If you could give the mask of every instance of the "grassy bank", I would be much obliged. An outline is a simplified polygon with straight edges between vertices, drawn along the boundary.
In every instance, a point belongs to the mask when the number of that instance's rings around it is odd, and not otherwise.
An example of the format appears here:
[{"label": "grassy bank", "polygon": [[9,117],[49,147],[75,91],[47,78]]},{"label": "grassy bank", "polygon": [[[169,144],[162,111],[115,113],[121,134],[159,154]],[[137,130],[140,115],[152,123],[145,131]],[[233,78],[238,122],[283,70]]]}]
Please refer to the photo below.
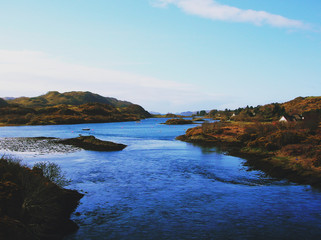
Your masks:
[{"label": "grassy bank", "polygon": [[218,122],[216,123],[205,123],[201,126],[193,128],[187,130],[185,135],[177,137],[178,140],[204,145],[212,145],[218,147],[232,155],[238,156],[247,159],[247,163],[254,168],[262,170],[275,177],[285,178],[297,183],[308,184],[321,188],[321,132],[318,125],[305,124],[304,122],[286,123],[274,122],[276,123],[246,122]]}]

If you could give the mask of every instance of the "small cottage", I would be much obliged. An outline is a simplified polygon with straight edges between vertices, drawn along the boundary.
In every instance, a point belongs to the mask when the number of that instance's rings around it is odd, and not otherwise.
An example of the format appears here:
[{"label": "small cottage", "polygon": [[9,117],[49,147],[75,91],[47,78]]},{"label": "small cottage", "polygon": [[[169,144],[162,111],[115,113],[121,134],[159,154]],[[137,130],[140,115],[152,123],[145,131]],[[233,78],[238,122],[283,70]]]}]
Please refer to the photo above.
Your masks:
[{"label": "small cottage", "polygon": [[289,118],[288,120],[285,116],[282,116],[279,121],[280,122],[289,122]]},{"label": "small cottage", "polygon": [[292,116],[282,116],[279,121],[282,122],[290,122],[301,121],[305,118],[300,115],[294,115]]}]

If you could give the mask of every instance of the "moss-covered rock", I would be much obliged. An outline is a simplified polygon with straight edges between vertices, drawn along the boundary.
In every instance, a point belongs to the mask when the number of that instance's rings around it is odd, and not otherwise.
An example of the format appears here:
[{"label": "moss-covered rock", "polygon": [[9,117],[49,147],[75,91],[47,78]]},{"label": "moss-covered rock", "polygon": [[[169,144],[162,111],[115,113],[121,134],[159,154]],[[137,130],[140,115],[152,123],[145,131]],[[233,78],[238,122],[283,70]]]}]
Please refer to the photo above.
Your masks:
[{"label": "moss-covered rock", "polygon": [[169,119],[163,124],[172,125],[178,125],[189,124],[193,124],[193,121],[192,120],[188,120],[179,118],[180,119]]}]

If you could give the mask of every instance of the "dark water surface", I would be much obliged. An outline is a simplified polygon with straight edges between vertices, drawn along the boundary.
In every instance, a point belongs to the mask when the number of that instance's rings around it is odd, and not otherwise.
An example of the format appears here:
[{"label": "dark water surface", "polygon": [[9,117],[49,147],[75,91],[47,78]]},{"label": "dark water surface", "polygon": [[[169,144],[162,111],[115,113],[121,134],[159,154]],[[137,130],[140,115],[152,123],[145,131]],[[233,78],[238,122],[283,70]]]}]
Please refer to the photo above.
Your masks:
[{"label": "dark water surface", "polygon": [[[174,126],[160,125],[167,119],[148,119],[140,122],[47,126],[0,127],[0,137],[30,137],[35,136],[66,137],[75,137],[79,134],[91,134],[101,139],[127,144],[127,148],[120,152],[107,152],[81,151],[70,153],[47,154],[41,153],[13,153],[31,165],[38,161],[48,160],[59,164],[72,181],[68,188],[75,189],[86,193],[80,205],[72,217],[80,226],[79,231],[67,237],[66,240],[81,239],[321,239],[321,191],[314,189],[309,186],[297,185],[284,180],[273,179],[259,171],[248,171],[243,159],[225,155],[215,151],[215,148],[203,148],[175,140],[175,137],[184,133],[186,129],[195,125]],[[91,128],[89,132],[82,131],[81,128]]]}]

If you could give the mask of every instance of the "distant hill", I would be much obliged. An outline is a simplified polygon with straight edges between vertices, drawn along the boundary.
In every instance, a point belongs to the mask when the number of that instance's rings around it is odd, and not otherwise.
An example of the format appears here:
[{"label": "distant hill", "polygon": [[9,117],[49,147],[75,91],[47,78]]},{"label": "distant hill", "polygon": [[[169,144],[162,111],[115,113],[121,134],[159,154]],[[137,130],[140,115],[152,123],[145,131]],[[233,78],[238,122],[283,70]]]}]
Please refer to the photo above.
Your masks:
[{"label": "distant hill", "polygon": [[105,97],[89,92],[84,92],[76,91],[70,92],[60,93],[56,91],[51,91],[46,94],[36,97],[29,98],[27,97],[23,97],[7,100],[11,104],[17,104],[21,106],[28,107],[40,107],[53,106],[62,104],[67,105],[75,105],[73,106],[81,105],[89,103],[96,103],[109,104],[113,106],[118,108],[127,107],[133,104],[129,102],[117,100],[116,98]]},{"label": "distant hill", "polygon": [[303,114],[303,113],[317,110],[321,110],[321,97],[299,97],[292,100],[282,104],[288,114]]},{"label": "distant hill", "polygon": [[230,120],[228,119],[239,121],[277,121],[283,116],[287,117],[290,120],[301,120],[307,117],[310,118],[317,118],[321,113],[321,99],[320,95],[315,97],[298,97],[294,99],[284,103],[274,103],[263,105],[259,105],[255,107],[251,106],[248,106],[244,108],[240,108],[233,110],[228,109],[224,110],[212,110],[209,112],[209,116],[215,119],[222,120]]},{"label": "distant hill", "polygon": [[12,100],[16,98],[14,97],[4,97],[3,99],[7,101],[8,100]]},{"label": "distant hill", "polygon": [[0,98],[0,107],[3,107],[8,105],[8,104],[4,99]]},{"label": "distant hill", "polygon": [[66,124],[89,123],[117,122],[124,121],[136,121],[142,119],[151,117],[151,114],[146,111],[143,107],[126,101],[120,101],[114,98],[108,98],[89,92],[69,92],[65,93],[53,92],[48,92],[47,94],[37,97],[30,98],[24,97],[6,101],[0,98],[0,125],[43,125]]}]

